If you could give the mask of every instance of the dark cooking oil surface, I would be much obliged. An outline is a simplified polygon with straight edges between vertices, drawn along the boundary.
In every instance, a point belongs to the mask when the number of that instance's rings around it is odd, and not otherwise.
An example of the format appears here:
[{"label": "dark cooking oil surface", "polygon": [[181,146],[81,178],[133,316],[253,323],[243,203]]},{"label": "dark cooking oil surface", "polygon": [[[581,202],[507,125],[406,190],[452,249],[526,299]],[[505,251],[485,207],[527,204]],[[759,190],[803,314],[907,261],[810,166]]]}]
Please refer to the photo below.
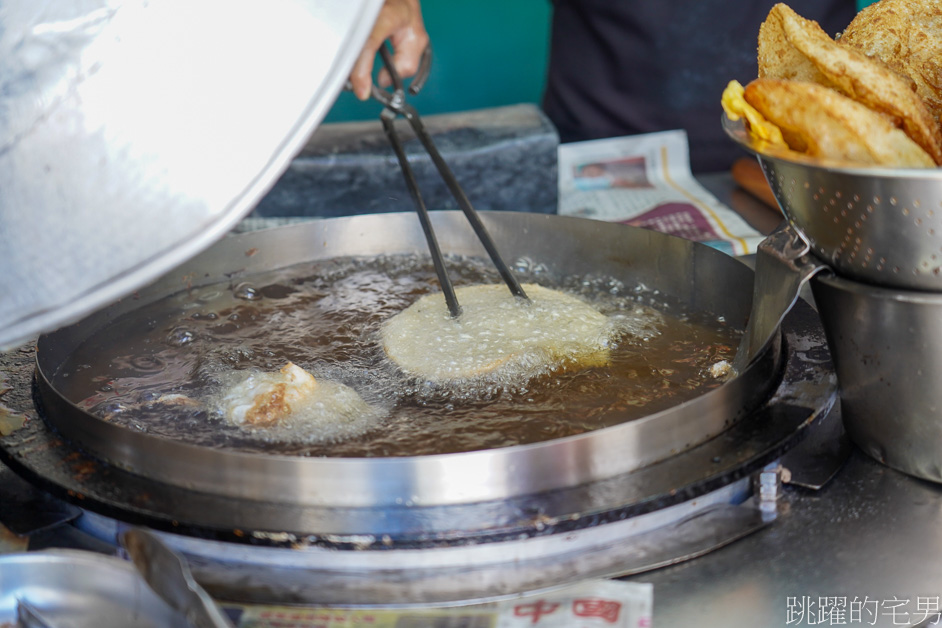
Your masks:
[{"label": "dark cooking oil surface", "polygon": [[[546,374],[523,384],[492,383],[474,387],[435,386],[403,376],[386,357],[379,342],[379,325],[426,293],[438,291],[437,279],[426,257],[392,256],[370,259],[346,258],[309,263],[252,277],[245,282],[223,283],[182,292],[131,312],[89,338],[56,373],[53,384],[69,399],[101,418],[131,429],[200,445],[290,455],[359,457],[421,455],[486,449],[547,440],[577,434],[641,417],[695,397],[722,383],[710,375],[710,366],[732,357],[739,333],[714,320],[694,320],[654,292],[604,277],[557,277],[525,259],[517,262],[517,278],[580,296],[606,315],[637,321],[616,338],[610,366]],[[315,375],[348,385],[383,412],[375,427],[362,435],[335,442],[321,443],[283,439],[276,430],[249,432],[230,424],[208,403],[233,370],[278,371],[289,360]],[[450,259],[449,272],[456,285],[500,282],[492,267],[478,259]],[[193,403],[168,403],[166,395],[182,395]]]}]

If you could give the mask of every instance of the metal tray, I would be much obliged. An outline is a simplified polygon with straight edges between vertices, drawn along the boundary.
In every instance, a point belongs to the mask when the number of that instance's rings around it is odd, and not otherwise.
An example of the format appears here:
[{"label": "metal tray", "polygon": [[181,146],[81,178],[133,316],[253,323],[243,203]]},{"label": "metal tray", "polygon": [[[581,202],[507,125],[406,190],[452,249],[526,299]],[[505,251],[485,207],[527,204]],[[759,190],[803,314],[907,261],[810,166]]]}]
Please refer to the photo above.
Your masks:
[{"label": "metal tray", "polygon": [[38,610],[54,626],[109,628],[156,628],[190,626],[185,617],[172,609],[153,592],[130,563],[114,557],[84,551],[56,549],[0,556],[0,625],[16,625],[18,600],[26,601]]}]

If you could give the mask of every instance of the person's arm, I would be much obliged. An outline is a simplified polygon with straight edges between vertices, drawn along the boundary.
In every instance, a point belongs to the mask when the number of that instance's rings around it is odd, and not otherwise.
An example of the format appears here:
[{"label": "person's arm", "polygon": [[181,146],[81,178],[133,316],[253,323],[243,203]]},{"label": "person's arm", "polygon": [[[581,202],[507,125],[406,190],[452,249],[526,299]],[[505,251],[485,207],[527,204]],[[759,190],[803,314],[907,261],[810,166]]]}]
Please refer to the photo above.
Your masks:
[{"label": "person's arm", "polygon": [[[404,79],[413,76],[417,71],[422,53],[430,41],[424,25],[418,0],[386,0],[373,29],[350,75],[350,80],[355,94],[361,101],[369,98],[371,86],[373,65],[376,53],[385,40],[390,40],[393,48],[393,59],[396,70]],[[390,85],[390,77],[384,68],[378,75],[378,83],[382,88]]]}]

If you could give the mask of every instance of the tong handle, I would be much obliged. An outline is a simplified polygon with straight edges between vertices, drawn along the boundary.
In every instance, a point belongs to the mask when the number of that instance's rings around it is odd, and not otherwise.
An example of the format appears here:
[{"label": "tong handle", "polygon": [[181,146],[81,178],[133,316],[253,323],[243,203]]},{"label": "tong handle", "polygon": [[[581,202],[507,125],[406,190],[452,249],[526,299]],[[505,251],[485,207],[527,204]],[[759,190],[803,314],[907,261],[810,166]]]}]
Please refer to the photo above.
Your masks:
[{"label": "tong handle", "polygon": [[414,173],[410,165],[401,141],[394,127],[395,114],[388,108],[383,110],[380,117],[386,134],[395,153],[408,188],[416,207],[426,240],[450,315],[454,318],[459,317],[461,310],[454,289],[446,270],[443,257],[431,224],[430,216],[423,199]]},{"label": "tong handle", "polygon": [[[393,90],[393,95],[398,92],[403,94],[407,91],[412,95],[417,95],[425,85],[430,74],[431,62],[431,44],[427,45],[421,54],[417,71],[407,90],[403,80],[395,68],[391,53],[385,41],[379,49],[379,53],[383,64],[390,76]],[[372,96],[376,97],[378,91],[380,96],[388,96],[390,93],[373,84]],[[385,99],[381,97],[377,100],[385,103]]]},{"label": "tong handle", "polygon": [[[451,283],[444,270],[444,263],[432,230],[427,211],[393,123],[395,115],[402,115],[409,123],[443,179],[498,271],[502,279],[514,296],[525,299],[529,299],[521,285],[501,257],[485,226],[425,128],[416,109],[405,101],[404,83],[395,68],[390,51],[384,42],[379,51],[383,63],[391,78],[393,89],[391,94],[374,86],[374,96],[386,106],[381,116],[386,133],[397,155],[411,193],[416,203],[437,272],[452,316],[457,316],[460,311]],[[427,78],[430,61],[430,48],[426,48],[420,66],[420,83],[417,89],[414,81],[409,91],[416,94]],[[449,301],[449,291],[454,302]]]},{"label": "tong handle", "polygon": [[529,299],[518,281],[501,257],[485,226],[447,164],[437,149],[421,121],[415,109],[406,103],[403,107],[403,115],[410,123],[414,131],[435,165],[444,181],[473,229],[477,237],[484,247],[503,280],[513,295],[525,299]]}]

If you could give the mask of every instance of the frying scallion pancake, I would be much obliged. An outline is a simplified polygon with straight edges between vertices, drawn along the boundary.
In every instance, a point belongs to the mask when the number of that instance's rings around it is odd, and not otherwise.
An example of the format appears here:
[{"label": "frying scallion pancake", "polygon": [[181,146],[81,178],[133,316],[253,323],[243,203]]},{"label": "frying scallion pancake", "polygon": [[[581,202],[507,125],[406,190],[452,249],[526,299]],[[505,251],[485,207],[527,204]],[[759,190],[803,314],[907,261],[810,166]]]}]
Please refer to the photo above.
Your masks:
[{"label": "frying scallion pancake", "polygon": [[438,383],[454,382],[484,378],[512,381],[553,370],[565,370],[603,366],[610,362],[609,348],[614,328],[608,317],[576,297],[534,284],[523,285],[530,301],[514,297],[503,284],[467,286],[455,289],[462,311],[459,317],[451,318],[442,293],[426,295],[385,323],[382,329],[382,344],[387,355],[404,373]]},{"label": "frying scallion pancake", "polygon": [[219,398],[216,405],[229,422],[247,429],[267,429],[278,430],[314,442],[328,442],[362,433],[372,426],[379,414],[377,410],[364,401],[355,390],[341,383],[327,380],[317,380],[305,370],[290,362],[277,373],[265,372],[244,372],[231,374],[232,381]]}]

